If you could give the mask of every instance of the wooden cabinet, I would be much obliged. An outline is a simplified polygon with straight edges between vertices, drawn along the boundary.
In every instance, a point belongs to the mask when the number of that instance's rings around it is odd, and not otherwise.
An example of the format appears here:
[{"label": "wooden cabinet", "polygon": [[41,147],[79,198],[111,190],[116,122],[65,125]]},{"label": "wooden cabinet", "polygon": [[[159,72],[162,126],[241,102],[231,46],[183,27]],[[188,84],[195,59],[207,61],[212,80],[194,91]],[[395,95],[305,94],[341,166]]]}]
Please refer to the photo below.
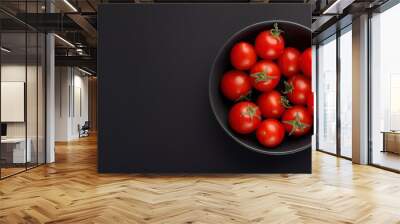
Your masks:
[{"label": "wooden cabinet", "polygon": [[390,152],[400,154],[400,133],[399,131],[393,132],[395,131],[391,131],[387,132],[382,132],[383,134],[383,152]]}]

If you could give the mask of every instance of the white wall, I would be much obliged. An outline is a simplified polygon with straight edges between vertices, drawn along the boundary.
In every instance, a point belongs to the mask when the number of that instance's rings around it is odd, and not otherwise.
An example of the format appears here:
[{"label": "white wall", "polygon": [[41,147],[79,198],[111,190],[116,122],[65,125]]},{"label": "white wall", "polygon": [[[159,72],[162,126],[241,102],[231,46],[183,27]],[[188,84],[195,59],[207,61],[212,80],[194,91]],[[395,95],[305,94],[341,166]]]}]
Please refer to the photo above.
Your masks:
[{"label": "white wall", "polygon": [[88,121],[88,77],[75,68],[69,67],[56,67],[55,98],[55,141],[67,141],[79,138],[78,125],[83,125],[85,121]]},{"label": "white wall", "polygon": [[70,75],[69,68],[65,67],[56,67],[55,70],[55,128],[55,141],[68,141],[69,126],[68,122],[69,110],[68,112],[69,105],[68,101],[69,101],[68,90],[70,82]]},{"label": "white wall", "polygon": [[[71,133],[73,137],[74,138],[75,138],[79,137],[78,126],[79,125],[83,125],[87,120],[88,122],[88,77],[86,76],[82,76],[80,72],[77,76],[75,72],[73,86],[74,86],[73,96],[74,102],[72,103],[74,106],[72,109],[72,121],[71,119],[72,124],[72,128]],[[77,70],[74,71],[76,72]]]},{"label": "white wall", "polygon": [[[1,81],[8,82],[16,81],[19,82],[26,82],[25,78],[26,74],[28,79],[30,87],[32,85],[36,86],[36,79],[32,76],[36,76],[36,66],[29,66],[25,67],[25,65],[15,64],[7,64],[1,66]],[[27,109],[29,113],[27,114],[28,118],[28,129],[32,126],[35,131],[36,129],[36,118],[37,118],[36,114],[31,113],[32,110],[36,111],[36,88],[27,88],[27,98],[28,96],[27,102],[29,109]],[[7,122],[7,133],[8,137],[25,137],[25,122]],[[28,130],[28,138],[30,133]],[[32,105],[31,102],[35,102]],[[31,124],[32,121],[35,124]]]},{"label": "white wall", "polygon": [[[1,68],[1,80],[4,81],[18,81],[25,82],[26,68],[24,63],[24,65],[16,64],[9,64],[7,65],[2,65]],[[25,122],[9,122],[11,123],[7,123],[7,137],[25,137],[25,126],[26,126]],[[32,69],[32,67],[27,67],[28,71]],[[30,74],[30,72],[27,73]],[[1,108],[4,109],[6,108]]]}]

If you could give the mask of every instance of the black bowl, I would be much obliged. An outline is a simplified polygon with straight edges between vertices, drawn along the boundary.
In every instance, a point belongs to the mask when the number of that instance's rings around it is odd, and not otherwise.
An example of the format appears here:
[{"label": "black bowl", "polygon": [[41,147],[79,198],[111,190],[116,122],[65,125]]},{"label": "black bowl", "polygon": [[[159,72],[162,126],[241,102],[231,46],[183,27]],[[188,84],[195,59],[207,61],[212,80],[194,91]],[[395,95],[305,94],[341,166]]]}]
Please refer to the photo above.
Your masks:
[{"label": "black bowl", "polygon": [[[229,38],[219,51],[214,61],[209,78],[209,99],[214,114],[218,122],[226,133],[237,142],[250,150],[265,154],[274,155],[285,155],[295,153],[311,147],[311,132],[307,135],[297,138],[286,136],[284,142],[280,145],[274,148],[267,148],[258,143],[255,134],[243,135],[233,132],[228,123],[228,114],[230,109],[234,103],[226,99],[225,98],[220,91],[220,81],[224,73],[232,69],[229,56],[230,50],[235,43],[242,41],[247,41],[253,44],[256,35],[262,31],[273,28],[274,22],[278,23],[280,29],[284,31],[283,35],[285,39],[285,43],[286,47],[294,47],[302,51],[310,47],[311,45],[311,30],[304,26],[294,23],[286,21],[264,21],[246,27]],[[252,96],[254,102],[257,97],[257,93]]]}]

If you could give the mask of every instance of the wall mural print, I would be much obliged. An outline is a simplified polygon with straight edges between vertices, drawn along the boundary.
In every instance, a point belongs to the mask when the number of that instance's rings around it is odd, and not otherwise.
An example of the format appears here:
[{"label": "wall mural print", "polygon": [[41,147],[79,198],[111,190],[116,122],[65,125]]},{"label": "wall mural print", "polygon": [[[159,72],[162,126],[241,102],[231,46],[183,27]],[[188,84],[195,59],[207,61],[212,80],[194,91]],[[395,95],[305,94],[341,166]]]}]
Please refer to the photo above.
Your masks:
[{"label": "wall mural print", "polygon": [[311,81],[310,29],[298,24],[286,21],[264,21],[247,27],[234,34],[224,45],[220,50],[214,62],[210,76],[210,102],[217,120],[227,134],[240,144],[249,149],[260,153],[274,155],[283,155],[297,152],[311,147],[311,139],[313,120]]},{"label": "wall mural print", "polygon": [[104,4],[99,7],[98,26],[99,41],[98,46],[99,147],[98,170],[105,173],[119,172],[142,173],[311,173],[311,138],[313,131],[313,101],[311,89],[311,7],[306,4],[262,4],[224,3],[190,4],[164,3],[160,4]]}]

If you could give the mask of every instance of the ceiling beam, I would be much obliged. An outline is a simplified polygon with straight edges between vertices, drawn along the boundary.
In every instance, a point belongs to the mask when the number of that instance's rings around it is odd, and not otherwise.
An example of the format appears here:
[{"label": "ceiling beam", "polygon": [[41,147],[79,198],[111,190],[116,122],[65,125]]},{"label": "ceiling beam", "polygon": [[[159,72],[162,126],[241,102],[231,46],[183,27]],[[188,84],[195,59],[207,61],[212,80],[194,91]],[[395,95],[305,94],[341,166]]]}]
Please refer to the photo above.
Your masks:
[{"label": "ceiling beam", "polygon": [[87,67],[94,71],[96,71],[96,64],[97,66],[96,58],[88,56],[55,56],[55,65],[58,66],[74,66]]},{"label": "ceiling beam", "polygon": [[68,14],[67,16],[72,20],[78,25],[82,28],[82,29],[90,38],[87,39],[87,40],[91,46],[96,46],[97,42],[97,30],[90,24],[86,18],[79,14]]},{"label": "ceiling beam", "polygon": [[354,0],[338,0],[334,1],[330,4],[324,9],[322,10],[322,14],[342,14],[344,10],[345,9],[353,3],[356,1]]}]

